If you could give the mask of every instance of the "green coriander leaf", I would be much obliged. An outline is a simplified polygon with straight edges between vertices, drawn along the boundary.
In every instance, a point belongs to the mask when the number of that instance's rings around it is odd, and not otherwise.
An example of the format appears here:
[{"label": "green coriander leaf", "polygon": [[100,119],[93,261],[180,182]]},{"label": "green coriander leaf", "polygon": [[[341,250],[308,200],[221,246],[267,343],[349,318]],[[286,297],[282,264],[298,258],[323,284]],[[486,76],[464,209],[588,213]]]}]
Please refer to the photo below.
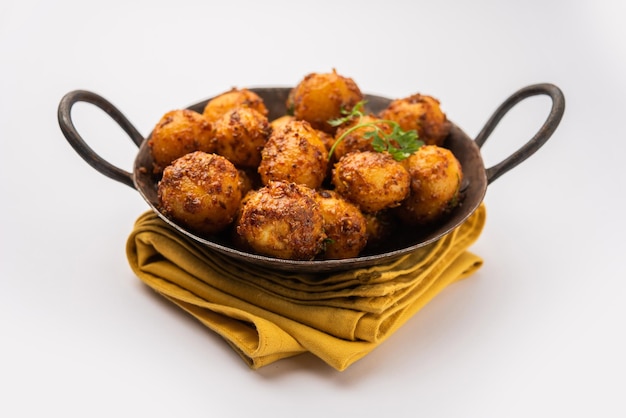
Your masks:
[{"label": "green coriander leaf", "polygon": [[370,131],[363,134],[366,139],[371,139],[373,149],[377,152],[383,152],[387,151],[388,145],[386,141],[379,135],[379,131]]},{"label": "green coriander leaf", "polygon": [[351,110],[346,110],[345,108],[341,110],[341,114],[346,116],[329,120],[327,121],[331,126],[336,127],[341,125],[355,118],[363,116],[362,110],[366,102],[366,101],[362,100],[357,103]]}]

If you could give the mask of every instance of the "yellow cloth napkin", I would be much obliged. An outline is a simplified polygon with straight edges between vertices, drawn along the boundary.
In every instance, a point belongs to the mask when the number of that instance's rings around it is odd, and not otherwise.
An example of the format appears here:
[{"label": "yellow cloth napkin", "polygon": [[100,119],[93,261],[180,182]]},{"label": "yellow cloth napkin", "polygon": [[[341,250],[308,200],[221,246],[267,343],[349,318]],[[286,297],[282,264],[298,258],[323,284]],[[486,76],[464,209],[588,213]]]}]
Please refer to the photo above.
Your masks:
[{"label": "yellow cloth napkin", "polygon": [[189,313],[225,339],[251,367],[256,369],[278,360],[309,351],[337,370],[343,370],[378,346],[446,286],[475,272],[482,264],[482,259],[466,250],[480,235],[485,222],[486,208],[482,204],[466,222],[436,242],[389,263],[340,273],[312,274],[282,273],[235,261],[209,250],[176,232],[151,211],[139,216],[127,242],[127,255],[131,268],[144,283]]}]

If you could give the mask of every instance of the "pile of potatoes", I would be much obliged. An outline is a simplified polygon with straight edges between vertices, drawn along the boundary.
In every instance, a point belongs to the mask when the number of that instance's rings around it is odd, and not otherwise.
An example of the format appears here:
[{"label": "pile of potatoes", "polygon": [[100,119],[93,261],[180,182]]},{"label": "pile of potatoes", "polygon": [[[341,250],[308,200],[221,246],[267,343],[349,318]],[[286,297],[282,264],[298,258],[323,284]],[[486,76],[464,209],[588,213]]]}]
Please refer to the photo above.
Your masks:
[{"label": "pile of potatoes", "polygon": [[[306,76],[291,90],[286,103],[287,113],[274,120],[268,120],[268,111],[261,97],[251,90],[234,88],[208,101],[202,113],[185,109],[167,112],[156,125],[148,141],[153,158],[155,175],[161,176],[158,186],[159,208],[164,215],[203,237],[221,233],[231,234],[233,245],[243,250],[277,258],[299,260],[353,258],[389,239],[396,227],[404,225],[419,228],[442,220],[458,203],[463,174],[460,162],[443,145],[451,127],[437,100],[427,95],[417,94],[392,101],[380,114],[364,114],[337,126],[328,122],[341,117],[365,98],[355,81],[334,71],[327,73],[312,73]],[[388,121],[392,121],[406,131],[415,130],[423,146],[399,162],[388,153],[375,151],[367,132],[372,130],[372,123],[387,133],[390,128]]]}]

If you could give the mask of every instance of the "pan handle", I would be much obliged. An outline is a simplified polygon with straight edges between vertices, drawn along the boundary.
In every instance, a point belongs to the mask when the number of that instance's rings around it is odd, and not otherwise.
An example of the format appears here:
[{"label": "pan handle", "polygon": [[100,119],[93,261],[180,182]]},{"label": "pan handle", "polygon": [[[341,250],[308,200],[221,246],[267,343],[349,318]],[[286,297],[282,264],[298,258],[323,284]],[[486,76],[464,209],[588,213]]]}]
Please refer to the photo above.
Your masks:
[{"label": "pan handle", "polygon": [[499,122],[505,115],[512,108],[518,103],[526,98],[538,95],[548,95],[552,100],[552,107],[546,120],[537,133],[524,145],[504,160],[486,170],[487,182],[489,184],[505,173],[513,168],[525,160],[538,150],[552,135],[561,121],[565,107],[565,100],[562,91],[554,85],[546,83],[524,87],[512,95],[498,108],[487,122],[476,138],[475,141],[479,148],[484,144]]},{"label": "pan handle", "polygon": [[71,111],[73,106],[78,102],[86,102],[95,105],[107,113],[110,117],[116,121],[119,125],[130,137],[135,144],[139,147],[144,139],[141,135],[124,115],[114,106],[108,101],[102,97],[94,93],[83,90],[77,90],[66,94],[60,102],[58,109],[58,119],[61,130],[70,144],[81,157],[94,168],[101,173],[134,189],[136,188],[134,183],[132,174],[113,165],[104,159],[89,147],[77,131],[71,117]]}]

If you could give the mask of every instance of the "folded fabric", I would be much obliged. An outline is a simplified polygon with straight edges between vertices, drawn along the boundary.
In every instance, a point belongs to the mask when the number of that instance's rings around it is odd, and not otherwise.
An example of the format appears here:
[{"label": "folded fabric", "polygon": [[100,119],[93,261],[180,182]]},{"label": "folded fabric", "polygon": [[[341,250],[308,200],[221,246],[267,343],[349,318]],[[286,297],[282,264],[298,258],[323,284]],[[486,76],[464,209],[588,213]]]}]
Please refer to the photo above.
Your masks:
[{"label": "folded fabric", "polygon": [[139,217],[127,242],[127,254],[130,266],[142,281],[223,337],[252,368],[259,368],[280,359],[306,352],[312,353],[337,370],[343,370],[376,348],[438,293],[451,283],[469,276],[482,265],[482,258],[466,250],[479,236],[485,223],[486,209],[482,204],[463,224],[439,240],[391,262],[371,267],[336,273],[314,274],[300,274],[280,272],[233,260],[215,252],[178,233],[150,211]]}]

